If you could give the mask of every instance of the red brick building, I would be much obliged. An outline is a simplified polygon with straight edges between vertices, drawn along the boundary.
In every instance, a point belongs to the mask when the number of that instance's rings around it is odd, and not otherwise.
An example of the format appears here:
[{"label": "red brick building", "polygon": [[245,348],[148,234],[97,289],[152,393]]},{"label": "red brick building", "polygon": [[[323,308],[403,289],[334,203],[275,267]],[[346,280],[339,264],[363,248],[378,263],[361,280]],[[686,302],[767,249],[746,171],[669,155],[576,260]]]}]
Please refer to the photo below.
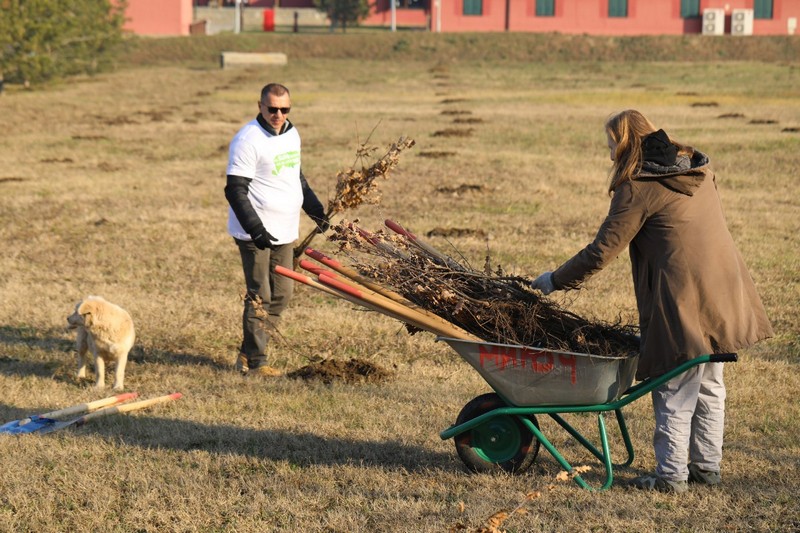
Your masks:
[{"label": "red brick building", "polygon": [[193,20],[193,0],[128,0],[127,4],[125,30],[140,35],[156,36],[175,35],[189,35],[191,24]]},{"label": "red brick building", "polygon": [[[702,33],[748,35],[780,35],[795,34],[800,16],[800,0],[395,0],[394,14],[389,0],[373,0],[373,12],[363,24],[376,26],[425,29],[437,32],[557,32],[575,34],[612,35],[691,34]],[[130,14],[144,4],[159,4],[160,9],[146,8],[159,19],[167,4],[180,3],[182,13],[187,3],[197,6],[215,5],[232,6],[234,0],[128,0]],[[285,9],[314,9],[314,0],[246,0],[246,8]]]},{"label": "red brick building", "polygon": [[800,0],[430,0],[433,5],[431,12],[431,28],[435,31],[509,31],[582,33],[598,35],[615,35],[723,33],[766,35],[783,35],[795,33],[800,13]]}]

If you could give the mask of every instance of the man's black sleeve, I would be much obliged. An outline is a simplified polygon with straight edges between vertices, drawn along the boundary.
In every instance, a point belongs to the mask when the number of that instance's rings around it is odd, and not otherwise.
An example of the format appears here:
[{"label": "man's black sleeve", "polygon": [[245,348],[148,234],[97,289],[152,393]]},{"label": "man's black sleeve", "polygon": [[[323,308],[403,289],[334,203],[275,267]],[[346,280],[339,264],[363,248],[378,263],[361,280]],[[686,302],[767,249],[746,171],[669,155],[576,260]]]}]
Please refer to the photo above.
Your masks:
[{"label": "man's black sleeve", "polygon": [[325,221],[325,215],[324,208],[314,192],[309,185],[301,170],[300,175],[303,197],[302,210],[319,225]]},{"label": "man's black sleeve", "polygon": [[225,196],[235,215],[244,230],[253,237],[262,233],[265,231],[263,224],[258,216],[247,195],[250,181],[250,179],[233,175],[228,175],[225,190]]}]

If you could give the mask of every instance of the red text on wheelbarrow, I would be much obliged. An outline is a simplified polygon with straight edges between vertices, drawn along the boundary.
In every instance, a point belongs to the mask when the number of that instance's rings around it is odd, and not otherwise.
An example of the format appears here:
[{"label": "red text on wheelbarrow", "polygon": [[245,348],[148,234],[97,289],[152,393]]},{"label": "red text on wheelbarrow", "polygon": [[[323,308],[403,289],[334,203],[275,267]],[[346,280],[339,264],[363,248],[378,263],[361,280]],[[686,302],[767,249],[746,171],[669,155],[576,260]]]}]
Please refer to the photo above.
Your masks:
[{"label": "red text on wheelbarrow", "polygon": [[548,374],[557,369],[569,369],[571,383],[576,385],[577,358],[572,354],[557,354],[544,350],[536,350],[529,348],[520,348],[492,345],[479,345],[480,367],[485,368],[485,361],[491,361],[495,367],[501,370],[505,370],[507,366],[524,368],[529,367],[533,373]]}]

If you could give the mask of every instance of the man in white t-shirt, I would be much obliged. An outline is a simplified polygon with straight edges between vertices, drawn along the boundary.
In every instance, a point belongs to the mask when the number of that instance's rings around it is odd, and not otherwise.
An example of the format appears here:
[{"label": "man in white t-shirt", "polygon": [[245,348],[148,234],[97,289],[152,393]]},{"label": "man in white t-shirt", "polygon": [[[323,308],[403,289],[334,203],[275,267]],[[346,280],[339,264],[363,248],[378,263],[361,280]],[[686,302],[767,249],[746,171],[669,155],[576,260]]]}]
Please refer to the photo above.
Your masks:
[{"label": "man in white t-shirt", "polygon": [[[228,232],[239,246],[247,290],[243,314],[243,339],[236,365],[240,371],[265,376],[275,376],[281,373],[267,364],[266,347],[292,295],[292,281],[273,272],[276,264],[293,269],[293,244],[299,234],[299,219],[301,209],[312,218],[322,232],[328,227],[323,207],[303,176],[301,169],[301,141],[297,130],[287,118],[291,105],[289,90],[283,85],[272,83],[262,88],[258,116],[239,130],[230,144],[225,195],[229,203]],[[257,310],[262,307],[267,317]]]}]

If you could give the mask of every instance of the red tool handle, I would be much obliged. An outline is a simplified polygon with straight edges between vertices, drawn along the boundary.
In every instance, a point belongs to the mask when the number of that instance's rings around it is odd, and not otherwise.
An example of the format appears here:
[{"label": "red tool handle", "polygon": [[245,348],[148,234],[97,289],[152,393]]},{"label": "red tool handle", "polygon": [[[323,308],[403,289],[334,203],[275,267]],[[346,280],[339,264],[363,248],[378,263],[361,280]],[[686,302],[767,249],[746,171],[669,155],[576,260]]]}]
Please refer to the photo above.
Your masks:
[{"label": "red tool handle", "polygon": [[77,425],[81,425],[92,419],[98,418],[114,414],[132,411],[146,408],[156,404],[164,403],[182,398],[182,393],[177,392],[171,394],[159,397],[106,408],[87,414],[76,421]]},{"label": "red tool handle", "polygon": [[299,265],[303,269],[308,271],[315,275],[319,275],[322,272],[327,272],[324,269],[312,262],[307,260],[300,260]]},{"label": "red tool handle", "polygon": [[335,296],[339,296],[339,294],[315,280],[303,274],[290,269],[288,269],[278,264],[275,268],[275,272],[278,274],[309,286],[311,286],[324,292],[326,292]]},{"label": "red tool handle", "polygon": [[[70,416],[93,411],[97,409],[124,402],[135,398],[139,395],[135,392],[121,394],[98,400],[73,406],[39,415],[39,418],[56,418]],[[19,426],[24,425],[30,422],[32,418],[27,418],[20,421]]]},{"label": "red tool handle", "polygon": [[394,232],[407,237],[412,240],[417,240],[416,235],[409,231],[404,228],[397,223],[389,219],[385,219],[385,225]]}]

